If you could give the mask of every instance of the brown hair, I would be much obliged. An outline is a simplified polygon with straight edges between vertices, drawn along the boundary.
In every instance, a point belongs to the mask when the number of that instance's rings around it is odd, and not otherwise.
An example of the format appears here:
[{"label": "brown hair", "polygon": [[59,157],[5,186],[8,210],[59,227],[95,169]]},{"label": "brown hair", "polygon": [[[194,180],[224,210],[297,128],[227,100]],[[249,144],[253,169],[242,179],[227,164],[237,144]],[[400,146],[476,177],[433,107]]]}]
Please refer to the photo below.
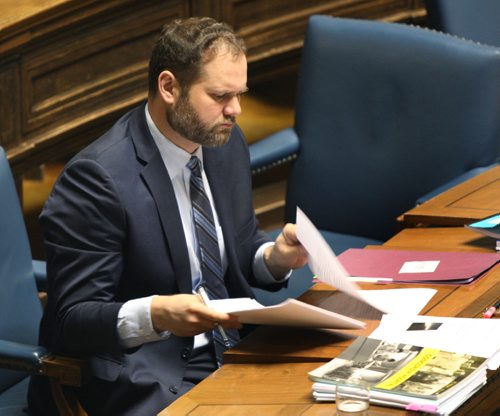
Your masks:
[{"label": "brown hair", "polygon": [[164,25],[159,38],[154,46],[149,63],[149,91],[152,95],[156,94],[158,88],[157,83],[160,73],[165,70],[172,71],[182,88],[187,88],[201,76],[202,64],[210,61],[216,54],[221,46],[227,47],[229,51],[236,56],[247,52],[243,39],[236,34],[230,26],[208,17],[192,17],[183,19],[177,19]]}]

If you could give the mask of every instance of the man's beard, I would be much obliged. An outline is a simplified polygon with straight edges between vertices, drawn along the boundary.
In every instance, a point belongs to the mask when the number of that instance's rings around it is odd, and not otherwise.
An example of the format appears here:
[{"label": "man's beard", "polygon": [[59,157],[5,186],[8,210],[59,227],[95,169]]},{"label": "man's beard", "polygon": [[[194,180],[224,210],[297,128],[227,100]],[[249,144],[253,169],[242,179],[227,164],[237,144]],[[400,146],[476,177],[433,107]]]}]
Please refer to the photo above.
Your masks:
[{"label": "man's beard", "polygon": [[[208,126],[202,122],[197,113],[189,101],[188,94],[183,90],[176,105],[171,108],[166,114],[167,121],[175,131],[185,138],[195,143],[208,147],[220,147],[228,142],[232,128],[226,128],[218,124],[212,126]],[[234,123],[236,118],[233,116],[227,116],[224,120]]]}]

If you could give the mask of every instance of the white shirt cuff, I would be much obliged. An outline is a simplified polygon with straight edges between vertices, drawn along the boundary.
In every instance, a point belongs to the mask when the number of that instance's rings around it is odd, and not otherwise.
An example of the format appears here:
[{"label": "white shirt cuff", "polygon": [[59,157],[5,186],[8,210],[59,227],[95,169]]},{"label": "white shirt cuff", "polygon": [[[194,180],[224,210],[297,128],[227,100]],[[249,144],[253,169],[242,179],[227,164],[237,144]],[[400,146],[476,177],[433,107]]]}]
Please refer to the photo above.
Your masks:
[{"label": "white shirt cuff", "polygon": [[153,296],[141,298],[130,300],[123,304],[119,311],[118,316],[117,329],[121,345],[126,348],[132,348],[140,345],[144,343],[157,341],[165,339],[170,336],[170,331],[165,331],[159,334],[154,330],[151,318],[151,303]]},{"label": "white shirt cuff", "polygon": [[275,244],[274,242],[267,242],[260,246],[255,255],[253,263],[253,269],[254,275],[258,283],[265,286],[266,285],[285,282],[291,276],[292,270],[291,270],[281,279],[277,280],[271,273],[267,267],[264,260],[264,252],[266,248]]}]

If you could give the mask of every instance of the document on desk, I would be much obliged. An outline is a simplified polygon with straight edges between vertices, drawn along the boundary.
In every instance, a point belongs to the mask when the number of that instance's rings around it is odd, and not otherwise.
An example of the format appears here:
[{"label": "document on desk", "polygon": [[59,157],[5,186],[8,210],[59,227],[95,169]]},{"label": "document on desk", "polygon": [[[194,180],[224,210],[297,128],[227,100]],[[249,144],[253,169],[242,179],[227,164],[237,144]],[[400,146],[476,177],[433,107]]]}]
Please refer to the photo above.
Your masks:
[{"label": "document on desk", "polygon": [[226,299],[210,300],[209,306],[218,311],[232,314],[238,316],[241,323],[305,327],[340,329],[357,329],[366,327],[364,322],[293,299],[289,299],[277,305],[265,306],[262,305],[254,299],[248,298],[235,298],[231,299]]},{"label": "document on desk", "polygon": [[320,233],[299,207],[297,208],[296,221],[298,239],[307,251],[309,258],[309,267],[320,281],[330,285],[354,298],[366,303],[382,312],[391,313],[418,314],[436,292],[436,289],[425,288],[374,290],[360,290],[358,285],[351,280],[348,273]]},{"label": "document on desk", "polygon": [[487,367],[494,370],[500,366],[500,319],[483,319],[425,316],[416,316],[389,314],[383,316],[379,326],[371,333],[369,337],[390,342],[407,343],[420,346],[464,354],[468,354],[488,358]]},{"label": "document on desk", "polygon": [[[361,307],[366,305],[379,311],[387,313],[395,313],[417,315],[437,291],[428,288],[399,289],[360,290],[357,284],[350,281],[347,273],[329,246],[317,230],[302,212],[298,209],[297,216],[297,224],[298,238],[309,253],[310,266],[314,273],[322,280],[348,296],[353,297],[361,303]],[[289,299],[277,305],[263,306],[254,299],[248,298],[210,300],[209,306],[219,311],[237,315],[242,323],[339,329],[355,329],[365,327],[364,322],[333,311],[334,307],[324,303],[318,307],[293,299]]]},{"label": "document on desk", "polygon": [[337,257],[350,275],[369,277],[373,279],[383,278],[387,281],[392,281],[396,283],[447,284],[469,284],[480,278],[500,261],[500,253],[466,252],[430,251],[418,250],[401,250],[381,249],[377,250],[350,248]]}]

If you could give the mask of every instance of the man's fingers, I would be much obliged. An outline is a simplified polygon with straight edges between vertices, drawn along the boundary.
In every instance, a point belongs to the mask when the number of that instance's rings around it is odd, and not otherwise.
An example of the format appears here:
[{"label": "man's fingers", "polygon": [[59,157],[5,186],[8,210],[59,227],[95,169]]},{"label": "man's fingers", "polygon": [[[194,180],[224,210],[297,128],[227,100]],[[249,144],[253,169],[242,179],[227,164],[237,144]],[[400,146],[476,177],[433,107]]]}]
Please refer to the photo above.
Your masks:
[{"label": "man's fingers", "polygon": [[204,318],[212,322],[218,323],[225,326],[230,327],[238,327],[239,323],[238,317],[225,313],[217,311],[213,309],[208,306],[203,305],[202,313]]}]

